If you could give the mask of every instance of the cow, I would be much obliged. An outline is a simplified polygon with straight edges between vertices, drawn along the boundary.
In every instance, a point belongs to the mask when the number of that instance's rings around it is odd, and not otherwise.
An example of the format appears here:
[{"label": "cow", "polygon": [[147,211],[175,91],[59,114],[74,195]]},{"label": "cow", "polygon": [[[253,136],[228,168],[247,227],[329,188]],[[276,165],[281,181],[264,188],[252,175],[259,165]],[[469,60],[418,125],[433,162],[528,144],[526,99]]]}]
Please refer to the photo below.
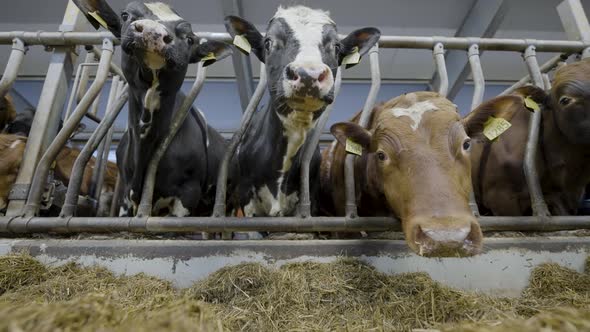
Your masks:
[{"label": "cow", "polygon": [[514,216],[531,215],[532,211],[530,197],[523,170],[525,149],[527,140],[529,120],[532,112],[525,102],[527,97],[535,101],[539,106],[542,116],[535,163],[541,186],[550,214],[555,215],[571,215],[576,213],[586,185],[590,182],[590,170],[588,166],[590,162],[590,58],[561,67],[556,73],[551,91],[545,91],[539,87],[527,86],[516,90],[510,95],[496,97],[484,103],[479,107],[499,109],[511,114],[511,127],[493,142],[482,140],[474,144],[472,156],[472,172],[476,198],[482,213],[503,216]]},{"label": "cow", "polygon": [[17,114],[11,97],[8,94],[4,96],[0,96],[0,131],[2,130],[10,123],[16,118]]},{"label": "cow", "polygon": [[[118,16],[105,0],[74,0],[76,4],[95,27],[103,26],[121,40],[122,54],[122,69],[129,86],[129,110],[128,127],[117,149],[117,162],[126,198],[120,215],[135,215],[140,198],[146,170],[155,149],[168,133],[172,118],[185,97],[180,91],[189,63],[196,63],[202,60],[205,66],[231,55],[231,48],[225,43],[214,41],[199,42],[189,23],[179,16],[169,5],[159,2],[150,3],[130,2]],[[191,108],[190,112],[178,131],[159,164],[155,185],[153,213],[180,216],[210,214],[212,206],[218,169],[225,150],[225,142],[221,135],[208,125],[203,115]]]},{"label": "cow", "polygon": [[[226,27],[231,36],[246,39],[256,57],[265,64],[268,80],[267,87],[270,94],[270,104],[255,113],[239,146],[232,164],[240,180],[232,195],[246,217],[259,216],[289,216],[295,213],[298,201],[302,155],[302,147],[309,139],[309,134],[321,114],[334,99],[334,82],[337,68],[346,56],[355,54],[362,55],[378,42],[381,33],[375,28],[364,28],[352,32],[346,38],[339,40],[335,24],[326,11],[299,6],[284,8],[280,6],[268,24],[265,37],[258,31],[253,24],[237,16],[226,16]],[[310,167],[312,214],[317,213],[318,177],[320,154],[316,148]]]},{"label": "cow", "polygon": [[357,212],[362,216],[394,216],[400,219],[407,243],[412,250],[423,256],[469,256],[481,252],[483,233],[469,206],[469,196],[472,189],[470,167],[470,156],[471,140],[481,137],[484,122],[492,116],[504,118],[503,112],[483,107],[461,120],[456,105],[436,92],[412,92],[392,99],[372,109],[367,129],[359,125],[360,112],[348,122],[335,123],[330,129],[336,140],[323,151],[320,174],[321,204],[323,213],[337,216],[345,214],[345,184],[344,167],[347,144],[359,144],[362,149],[362,156],[354,160]]},{"label": "cow", "polygon": [[6,209],[8,202],[8,196],[11,189],[16,180],[24,152],[26,141],[26,137],[16,135],[4,134],[0,134],[0,211]]}]

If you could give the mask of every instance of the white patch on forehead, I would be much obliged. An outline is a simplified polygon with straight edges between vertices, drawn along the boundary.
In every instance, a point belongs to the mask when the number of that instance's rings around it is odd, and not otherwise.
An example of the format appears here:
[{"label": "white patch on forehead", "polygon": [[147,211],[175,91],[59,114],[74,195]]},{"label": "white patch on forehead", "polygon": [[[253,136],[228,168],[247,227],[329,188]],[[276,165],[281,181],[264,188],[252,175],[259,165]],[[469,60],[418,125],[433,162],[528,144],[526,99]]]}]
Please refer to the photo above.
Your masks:
[{"label": "white patch on forehead", "polygon": [[408,108],[400,108],[396,107],[391,109],[391,113],[396,117],[406,116],[410,118],[413,122],[411,125],[412,130],[416,131],[421,121],[423,114],[427,112],[439,110],[431,101],[428,100],[420,102],[415,103]]},{"label": "white patch on forehead", "polygon": [[323,26],[327,24],[336,25],[329,16],[329,12],[317,9],[313,9],[303,6],[296,6],[287,8],[279,7],[273,18],[283,18],[293,32],[293,36],[297,41],[299,45],[299,52],[296,57],[294,62],[305,61],[322,62],[322,56],[319,47],[322,43]]},{"label": "white patch on forehead", "polygon": [[145,3],[145,5],[159,20],[164,21],[178,21],[183,19],[173,12],[171,8],[166,4],[159,2],[153,3]]}]

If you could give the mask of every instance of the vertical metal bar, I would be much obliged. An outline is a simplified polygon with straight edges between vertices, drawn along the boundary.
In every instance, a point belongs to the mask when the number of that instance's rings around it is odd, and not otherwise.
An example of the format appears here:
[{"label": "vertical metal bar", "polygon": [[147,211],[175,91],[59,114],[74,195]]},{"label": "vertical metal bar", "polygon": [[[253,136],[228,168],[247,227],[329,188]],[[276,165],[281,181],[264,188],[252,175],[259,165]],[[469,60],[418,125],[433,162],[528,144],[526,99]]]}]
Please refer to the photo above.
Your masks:
[{"label": "vertical metal bar", "polygon": [[76,128],[94,99],[102,88],[109,74],[109,67],[113,52],[113,42],[109,39],[103,40],[103,53],[99,63],[96,77],[89,90],[66,123],[63,128],[49,146],[47,150],[41,158],[34,175],[24,212],[25,216],[30,217],[36,215],[39,209],[39,205],[49,169],[50,165],[56,157],[63,146],[72,133]]},{"label": "vertical metal bar", "polygon": [[433,49],[433,55],[440,84],[438,88],[438,93],[446,97],[448,92],[449,82],[446,66],[444,55],[444,47],[442,43],[437,43]]},{"label": "vertical metal bar", "polygon": [[12,50],[7,63],[2,77],[0,81],[0,98],[4,97],[16,79],[20,68],[27,50],[26,46],[21,39],[15,38],[12,44]]},{"label": "vertical metal bar", "polygon": [[[76,103],[79,103],[84,95],[87,89],[88,84],[90,75],[90,68],[87,66],[83,66],[82,70],[79,83],[79,87],[78,91],[73,91],[73,93],[76,97]],[[86,47],[86,51],[87,53],[85,58],[84,63],[95,63],[95,56],[93,52]]]},{"label": "vertical metal bar", "polygon": [[468,53],[469,61],[471,69],[474,87],[473,96],[471,106],[471,110],[475,109],[482,102],[485,90],[485,81],[483,72],[480,61],[479,52],[479,48],[477,44],[475,44],[470,46]]},{"label": "vertical metal bar", "polygon": [[195,81],[191,89],[183,101],[183,103],[173,117],[168,134],[160,143],[157,147],[152,156],[145,175],[141,199],[137,213],[137,217],[143,217],[150,216],[152,208],[152,203],[157,171],[160,161],[184,121],[201,89],[205,80],[206,74],[206,67],[203,67],[203,62],[197,63],[197,72]]},{"label": "vertical metal bar", "polygon": [[93,153],[97,148],[100,142],[107,133],[124,106],[128,102],[127,87],[125,87],[122,94],[115,100],[113,102],[108,109],[113,109],[104,118],[94,131],[90,137],[74,163],[66,195],[65,201],[60,214],[62,216],[71,216],[75,214],[79,192],[82,181],[85,168]]},{"label": "vertical metal bar", "polygon": [[298,215],[303,218],[311,216],[310,185],[310,180],[309,176],[310,168],[310,164],[319,142],[323,129],[325,126],[337,97],[340,90],[341,82],[342,68],[338,66],[334,87],[334,102],[328,106],[326,108],[318,120],[318,121],[307,144],[304,148],[303,156],[300,175],[301,176],[300,193],[300,201],[298,211]]},{"label": "vertical metal bar", "polygon": [[[379,52],[378,43],[369,50],[369,55],[371,75],[371,86],[359,120],[359,125],[366,128],[368,124],[381,84],[381,79],[379,63]],[[354,173],[354,164],[355,156],[351,154],[347,154],[345,161],[345,182],[346,204],[345,209],[347,218],[357,218],[357,212]]]},{"label": "vertical metal bar", "polygon": [[547,73],[543,73],[542,75],[544,88],[546,90],[550,90],[552,86],[550,78],[548,74]]},{"label": "vertical metal bar", "polygon": [[[580,0],[563,0],[556,8],[567,36],[571,40],[583,41],[587,43],[590,42],[590,24]],[[590,46],[582,51],[581,56],[582,59],[590,57]]]},{"label": "vertical metal bar", "polygon": [[[536,111],[531,114],[529,125],[529,130],[525,152],[524,167],[525,176],[531,199],[531,204],[534,215],[542,217],[550,215],[544,199],[536,165],[536,159],[542,111]],[[535,85],[544,89],[542,75],[536,57],[535,46],[529,46],[524,53],[524,58],[530,75]]]},{"label": "vertical metal bar", "polygon": [[121,196],[122,190],[122,182],[120,174],[118,174],[116,182],[112,199],[111,204],[109,215],[110,217],[114,217],[117,216],[117,212],[119,208],[119,201]]},{"label": "vertical metal bar", "polygon": [[228,146],[221,164],[217,180],[215,203],[213,213],[213,217],[224,217],[226,214],[226,197],[228,170],[231,159],[234,155],[238,145],[239,144],[266,89],[266,85],[267,81],[265,65],[261,62],[260,67],[260,78],[255,91],[243,115],[240,127],[234,134]]}]

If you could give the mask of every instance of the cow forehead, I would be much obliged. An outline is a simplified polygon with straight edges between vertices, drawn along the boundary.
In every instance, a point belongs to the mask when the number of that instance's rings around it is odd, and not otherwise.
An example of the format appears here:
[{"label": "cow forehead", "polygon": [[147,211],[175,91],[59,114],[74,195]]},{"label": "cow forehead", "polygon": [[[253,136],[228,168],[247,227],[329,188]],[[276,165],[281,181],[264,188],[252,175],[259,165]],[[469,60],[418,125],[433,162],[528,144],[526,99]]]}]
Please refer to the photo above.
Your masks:
[{"label": "cow forehead", "polygon": [[184,19],[177,14],[168,4],[160,2],[152,2],[148,3],[136,2],[132,2],[127,6],[127,10],[140,14],[145,17],[152,17],[154,20],[162,22],[167,22],[184,21]]},{"label": "cow forehead", "polygon": [[272,19],[278,18],[282,18],[293,27],[297,26],[300,27],[315,27],[319,26],[321,32],[321,27],[326,24],[335,25],[334,21],[331,19],[328,11],[301,6],[296,6],[285,8],[280,6]]}]

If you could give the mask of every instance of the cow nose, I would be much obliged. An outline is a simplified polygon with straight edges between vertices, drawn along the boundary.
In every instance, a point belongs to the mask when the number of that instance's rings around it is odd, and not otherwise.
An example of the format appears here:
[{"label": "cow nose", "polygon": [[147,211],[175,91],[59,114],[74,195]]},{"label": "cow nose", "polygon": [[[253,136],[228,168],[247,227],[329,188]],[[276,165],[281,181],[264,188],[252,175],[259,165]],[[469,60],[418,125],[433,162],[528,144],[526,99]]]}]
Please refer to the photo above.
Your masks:
[{"label": "cow nose", "polygon": [[481,245],[481,230],[477,224],[471,223],[461,227],[439,228],[441,227],[430,227],[422,225],[416,225],[414,232],[414,241],[418,248],[418,254],[425,256],[434,256],[438,257],[453,256],[471,256],[478,253]]},{"label": "cow nose", "polygon": [[291,63],[285,67],[285,80],[290,89],[295,95],[312,97],[320,99],[326,97],[329,93],[333,85],[333,81],[329,67],[323,63],[319,64],[299,63]]},{"label": "cow nose", "polygon": [[159,22],[146,19],[134,21],[131,25],[132,30],[137,38],[142,40],[146,50],[158,52],[163,50],[168,45],[175,41],[173,36],[164,25]]},{"label": "cow nose", "polygon": [[134,28],[136,32],[142,33],[143,31],[143,25],[141,24],[137,24],[137,23],[133,25],[133,29]]}]

